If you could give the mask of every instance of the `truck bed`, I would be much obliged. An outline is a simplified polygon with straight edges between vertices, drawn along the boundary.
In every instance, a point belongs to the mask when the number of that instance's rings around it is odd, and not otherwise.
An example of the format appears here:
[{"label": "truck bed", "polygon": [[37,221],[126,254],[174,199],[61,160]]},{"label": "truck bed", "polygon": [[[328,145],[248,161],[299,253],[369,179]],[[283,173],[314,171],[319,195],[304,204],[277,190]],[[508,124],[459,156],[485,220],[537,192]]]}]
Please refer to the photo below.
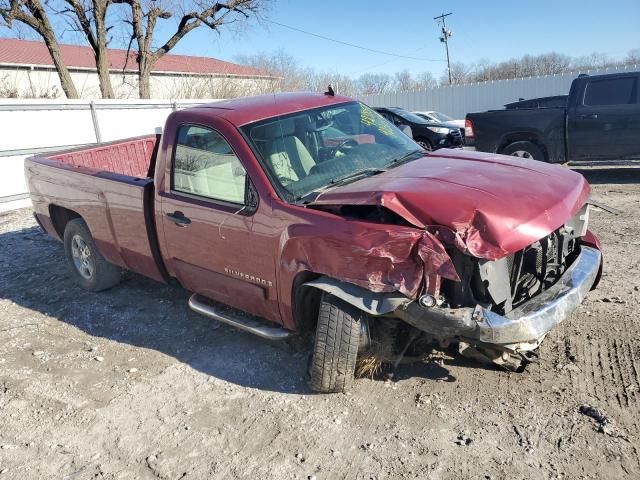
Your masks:
[{"label": "truck bed", "polygon": [[145,136],[73,149],[54,153],[46,156],[51,160],[78,167],[82,167],[99,171],[104,171],[126,176],[141,178],[153,176],[153,166],[158,139],[156,135]]},{"label": "truck bed", "polygon": [[153,204],[154,194],[153,174],[158,138],[152,135],[91,146],[30,157],[25,160],[25,173],[31,196],[36,217],[43,228],[55,238],[62,240],[65,221],[79,215],[85,220],[100,252],[111,263],[161,281],[166,278],[157,242]]},{"label": "truck bed", "polygon": [[534,138],[539,139],[539,143],[546,146],[547,160],[552,163],[566,162],[565,135],[566,127],[565,123],[566,113],[566,108],[551,107],[545,108],[532,108],[492,110],[486,112],[472,113],[467,114],[467,118],[473,123],[476,150],[493,153],[501,153],[502,149],[512,142],[527,138]]}]

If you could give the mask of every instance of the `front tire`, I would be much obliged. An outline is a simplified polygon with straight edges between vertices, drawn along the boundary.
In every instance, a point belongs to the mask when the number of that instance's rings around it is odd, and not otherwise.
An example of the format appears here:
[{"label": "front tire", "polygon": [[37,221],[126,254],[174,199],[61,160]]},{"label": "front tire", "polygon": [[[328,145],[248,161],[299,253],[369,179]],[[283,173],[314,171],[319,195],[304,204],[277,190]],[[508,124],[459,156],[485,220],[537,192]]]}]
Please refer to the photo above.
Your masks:
[{"label": "front tire", "polygon": [[431,143],[428,139],[420,138],[416,138],[415,141],[419,145],[425,150],[428,152],[432,152],[433,151],[433,147]]},{"label": "front tire", "polygon": [[529,141],[517,141],[519,142],[514,142],[506,146],[501,153],[507,155],[534,160],[545,161],[545,157],[544,153],[540,147],[534,143]]},{"label": "front tire", "polygon": [[67,265],[72,277],[83,289],[94,292],[98,292],[112,287],[118,284],[121,278],[121,269],[105,260],[97,248],[90,232],[85,222],[80,217],[67,222],[64,233],[64,246]]},{"label": "front tire", "polygon": [[360,340],[361,324],[364,314],[345,302],[327,293],[323,293],[319,310],[316,333],[310,371],[310,386],[312,390],[324,393],[344,392],[353,384],[357,357]]}]

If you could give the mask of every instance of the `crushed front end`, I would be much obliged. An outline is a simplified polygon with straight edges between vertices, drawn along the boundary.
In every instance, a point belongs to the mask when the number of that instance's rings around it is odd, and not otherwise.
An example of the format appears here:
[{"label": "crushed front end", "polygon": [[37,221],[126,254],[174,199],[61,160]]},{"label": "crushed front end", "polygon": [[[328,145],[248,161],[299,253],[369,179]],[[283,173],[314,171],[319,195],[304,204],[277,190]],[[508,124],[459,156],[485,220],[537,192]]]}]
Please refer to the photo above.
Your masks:
[{"label": "crushed front end", "polygon": [[602,261],[600,252],[595,243],[584,239],[594,238],[587,230],[589,206],[585,205],[570,221],[543,238],[517,252],[496,260],[478,259],[465,254],[454,248],[448,250],[460,278],[459,282],[444,280],[437,299],[427,294],[416,301],[405,304],[394,312],[397,317],[420,330],[442,345],[458,341],[460,353],[476,359],[493,362],[511,370],[520,370],[537,357],[536,351],[547,333],[566,318],[579,306],[598,280]]}]

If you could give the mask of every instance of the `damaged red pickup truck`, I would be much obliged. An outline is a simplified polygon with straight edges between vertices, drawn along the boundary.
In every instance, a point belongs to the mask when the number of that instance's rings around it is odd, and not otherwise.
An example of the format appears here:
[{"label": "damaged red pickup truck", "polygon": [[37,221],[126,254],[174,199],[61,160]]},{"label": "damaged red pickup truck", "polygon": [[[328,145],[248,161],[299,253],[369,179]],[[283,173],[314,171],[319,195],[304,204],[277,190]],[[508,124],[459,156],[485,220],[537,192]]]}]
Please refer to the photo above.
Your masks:
[{"label": "damaged red pickup truck", "polygon": [[389,356],[435,342],[443,346],[458,344],[461,353],[517,371],[533,360],[544,336],[575,309],[598,282],[602,264],[598,240],[587,228],[589,187],[583,176],[562,167],[502,155],[446,150],[428,153],[367,106],[346,97],[303,93],[274,95],[223,101],[170,114],[161,137],[150,136],[33,157],[26,161],[25,169],[37,220],[49,234],[63,241],[69,269],[82,287],[96,292],[118,284],[123,268],[163,282],[177,281],[193,293],[188,304],[197,312],[273,340],[310,331],[315,337],[310,369],[312,389],[326,392],[343,391],[353,380],[358,357],[382,346]]}]

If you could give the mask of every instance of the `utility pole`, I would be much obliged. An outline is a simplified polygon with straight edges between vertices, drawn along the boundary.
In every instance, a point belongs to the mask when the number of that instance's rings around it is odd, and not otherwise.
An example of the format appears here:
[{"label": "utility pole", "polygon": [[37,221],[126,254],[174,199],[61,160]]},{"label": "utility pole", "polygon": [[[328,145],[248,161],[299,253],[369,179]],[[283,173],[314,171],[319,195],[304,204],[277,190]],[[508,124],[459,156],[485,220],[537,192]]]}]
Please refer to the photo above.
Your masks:
[{"label": "utility pole", "polygon": [[442,30],[441,28],[442,36],[440,37],[440,41],[445,44],[447,60],[449,83],[451,86],[452,82],[450,59],[448,45],[448,39],[452,36],[452,32],[446,28],[445,17],[452,15],[452,12],[448,12],[450,13],[443,14],[434,18],[434,20],[442,22]]}]

